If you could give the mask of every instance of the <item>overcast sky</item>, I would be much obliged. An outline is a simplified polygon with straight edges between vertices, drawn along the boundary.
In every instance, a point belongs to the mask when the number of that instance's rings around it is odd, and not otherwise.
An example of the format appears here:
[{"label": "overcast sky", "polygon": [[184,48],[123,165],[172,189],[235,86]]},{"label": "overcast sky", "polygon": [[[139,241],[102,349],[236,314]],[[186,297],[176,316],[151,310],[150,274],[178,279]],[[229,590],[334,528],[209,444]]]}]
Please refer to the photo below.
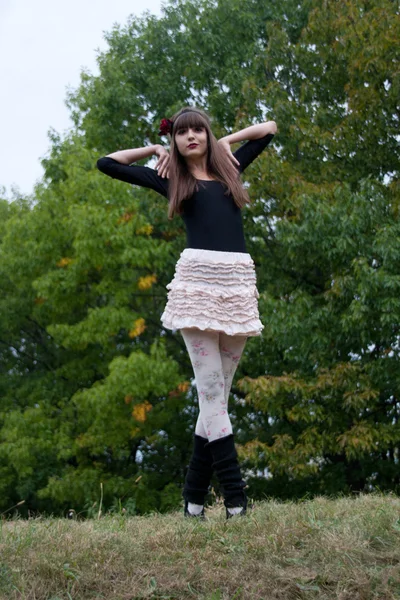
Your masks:
[{"label": "overcast sky", "polygon": [[52,0],[0,0],[0,141],[0,186],[6,187],[6,196],[10,198],[12,186],[17,187],[22,194],[32,194],[34,183],[44,175],[39,159],[47,154],[50,144],[47,133],[51,126],[61,134],[72,126],[65,103],[67,87],[75,88],[79,85],[81,69],[86,68],[97,75],[96,50],[105,50],[107,46],[102,33],[110,31],[115,23],[125,24],[130,14],[140,15],[146,10],[161,17],[161,5],[166,4],[165,0],[71,0],[67,2],[56,2]]}]

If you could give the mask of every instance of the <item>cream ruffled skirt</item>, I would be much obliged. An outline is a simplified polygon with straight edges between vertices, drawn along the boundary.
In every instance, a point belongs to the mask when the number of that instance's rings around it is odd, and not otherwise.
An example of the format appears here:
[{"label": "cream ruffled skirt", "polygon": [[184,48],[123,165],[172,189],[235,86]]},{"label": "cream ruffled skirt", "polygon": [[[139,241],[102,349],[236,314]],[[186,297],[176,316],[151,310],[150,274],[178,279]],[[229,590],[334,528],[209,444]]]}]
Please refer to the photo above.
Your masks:
[{"label": "cream ruffled skirt", "polygon": [[175,330],[183,328],[196,328],[207,331],[222,331],[229,335],[259,336],[264,326],[259,319],[258,302],[259,295],[256,285],[256,276],[254,262],[249,253],[218,251],[201,249],[185,248],[176,264],[173,280],[165,287],[169,290],[167,303],[161,318],[164,328]]}]

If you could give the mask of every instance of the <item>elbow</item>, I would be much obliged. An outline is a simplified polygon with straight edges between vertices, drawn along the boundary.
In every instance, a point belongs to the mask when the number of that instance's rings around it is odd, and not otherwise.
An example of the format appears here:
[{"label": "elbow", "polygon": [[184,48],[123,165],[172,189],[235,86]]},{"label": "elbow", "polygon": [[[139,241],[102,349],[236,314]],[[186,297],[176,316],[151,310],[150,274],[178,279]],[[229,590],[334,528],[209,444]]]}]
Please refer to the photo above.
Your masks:
[{"label": "elbow", "polygon": [[275,135],[277,132],[277,126],[275,122],[276,121],[266,121],[258,126],[259,136],[263,138],[264,138],[269,135]]},{"label": "elbow", "polygon": [[105,172],[106,169],[107,157],[101,157],[101,158],[97,160],[96,165],[97,169],[102,172]]},{"label": "elbow", "polygon": [[268,133],[271,134],[275,135],[277,132],[277,126],[275,121],[268,121],[269,130]]}]

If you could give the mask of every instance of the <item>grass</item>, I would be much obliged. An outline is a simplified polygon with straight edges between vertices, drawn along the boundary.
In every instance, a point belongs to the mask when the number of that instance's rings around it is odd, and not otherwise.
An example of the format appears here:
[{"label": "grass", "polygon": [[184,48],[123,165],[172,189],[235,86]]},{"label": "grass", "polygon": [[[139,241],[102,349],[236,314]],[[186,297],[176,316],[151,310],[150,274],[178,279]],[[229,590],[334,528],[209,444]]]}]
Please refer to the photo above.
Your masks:
[{"label": "grass", "polygon": [[10,600],[87,600],[91,599],[124,600],[154,599],[249,600],[335,599],[342,600],[400,600],[400,498],[394,495],[374,493],[332,500],[324,497],[299,503],[270,501],[257,503],[249,515],[225,520],[224,507],[219,503],[206,511],[208,520],[204,522],[183,518],[183,510],[165,515],[157,514],[142,517],[106,516],[96,520],[79,521],[56,518],[41,518],[0,521],[0,598]]}]

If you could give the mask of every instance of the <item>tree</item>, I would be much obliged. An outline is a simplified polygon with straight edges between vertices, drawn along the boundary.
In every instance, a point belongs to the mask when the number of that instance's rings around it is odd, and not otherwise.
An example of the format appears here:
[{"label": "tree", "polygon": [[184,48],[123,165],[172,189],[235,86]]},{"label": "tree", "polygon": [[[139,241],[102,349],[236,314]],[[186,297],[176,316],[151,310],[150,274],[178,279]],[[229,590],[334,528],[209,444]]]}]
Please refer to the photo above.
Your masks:
[{"label": "tree", "polygon": [[399,412],[397,367],[399,346],[398,155],[397,137],[399,76],[394,42],[399,36],[394,2],[322,1],[267,3],[256,0],[178,0],[165,5],[161,19],[148,14],[108,33],[109,50],[99,56],[100,76],[82,73],[81,85],[67,97],[76,129],[62,138],[51,131],[51,151],[43,163],[46,174],[33,199],[1,204],[0,255],[2,392],[0,419],[0,506],[6,508],[24,498],[26,509],[59,512],[72,508],[90,515],[104,487],[103,509],[117,507],[120,498],[131,511],[167,510],[178,502],[198,407],[189,359],[180,335],[163,329],[159,319],[178,254],[185,246],[185,232],[180,218],[168,221],[165,201],[155,193],[106,178],[94,168],[97,158],[114,150],[157,142],[158,121],[188,103],[198,103],[210,113],[217,136],[262,119],[275,119],[279,129],[272,146],[245,172],[252,203],[243,213],[248,250],[256,262],[263,336],[249,341],[237,373],[230,402],[230,414],[245,464],[251,470],[269,468],[272,478],[250,477],[249,495],[292,497],[372,488],[398,489]]}]

